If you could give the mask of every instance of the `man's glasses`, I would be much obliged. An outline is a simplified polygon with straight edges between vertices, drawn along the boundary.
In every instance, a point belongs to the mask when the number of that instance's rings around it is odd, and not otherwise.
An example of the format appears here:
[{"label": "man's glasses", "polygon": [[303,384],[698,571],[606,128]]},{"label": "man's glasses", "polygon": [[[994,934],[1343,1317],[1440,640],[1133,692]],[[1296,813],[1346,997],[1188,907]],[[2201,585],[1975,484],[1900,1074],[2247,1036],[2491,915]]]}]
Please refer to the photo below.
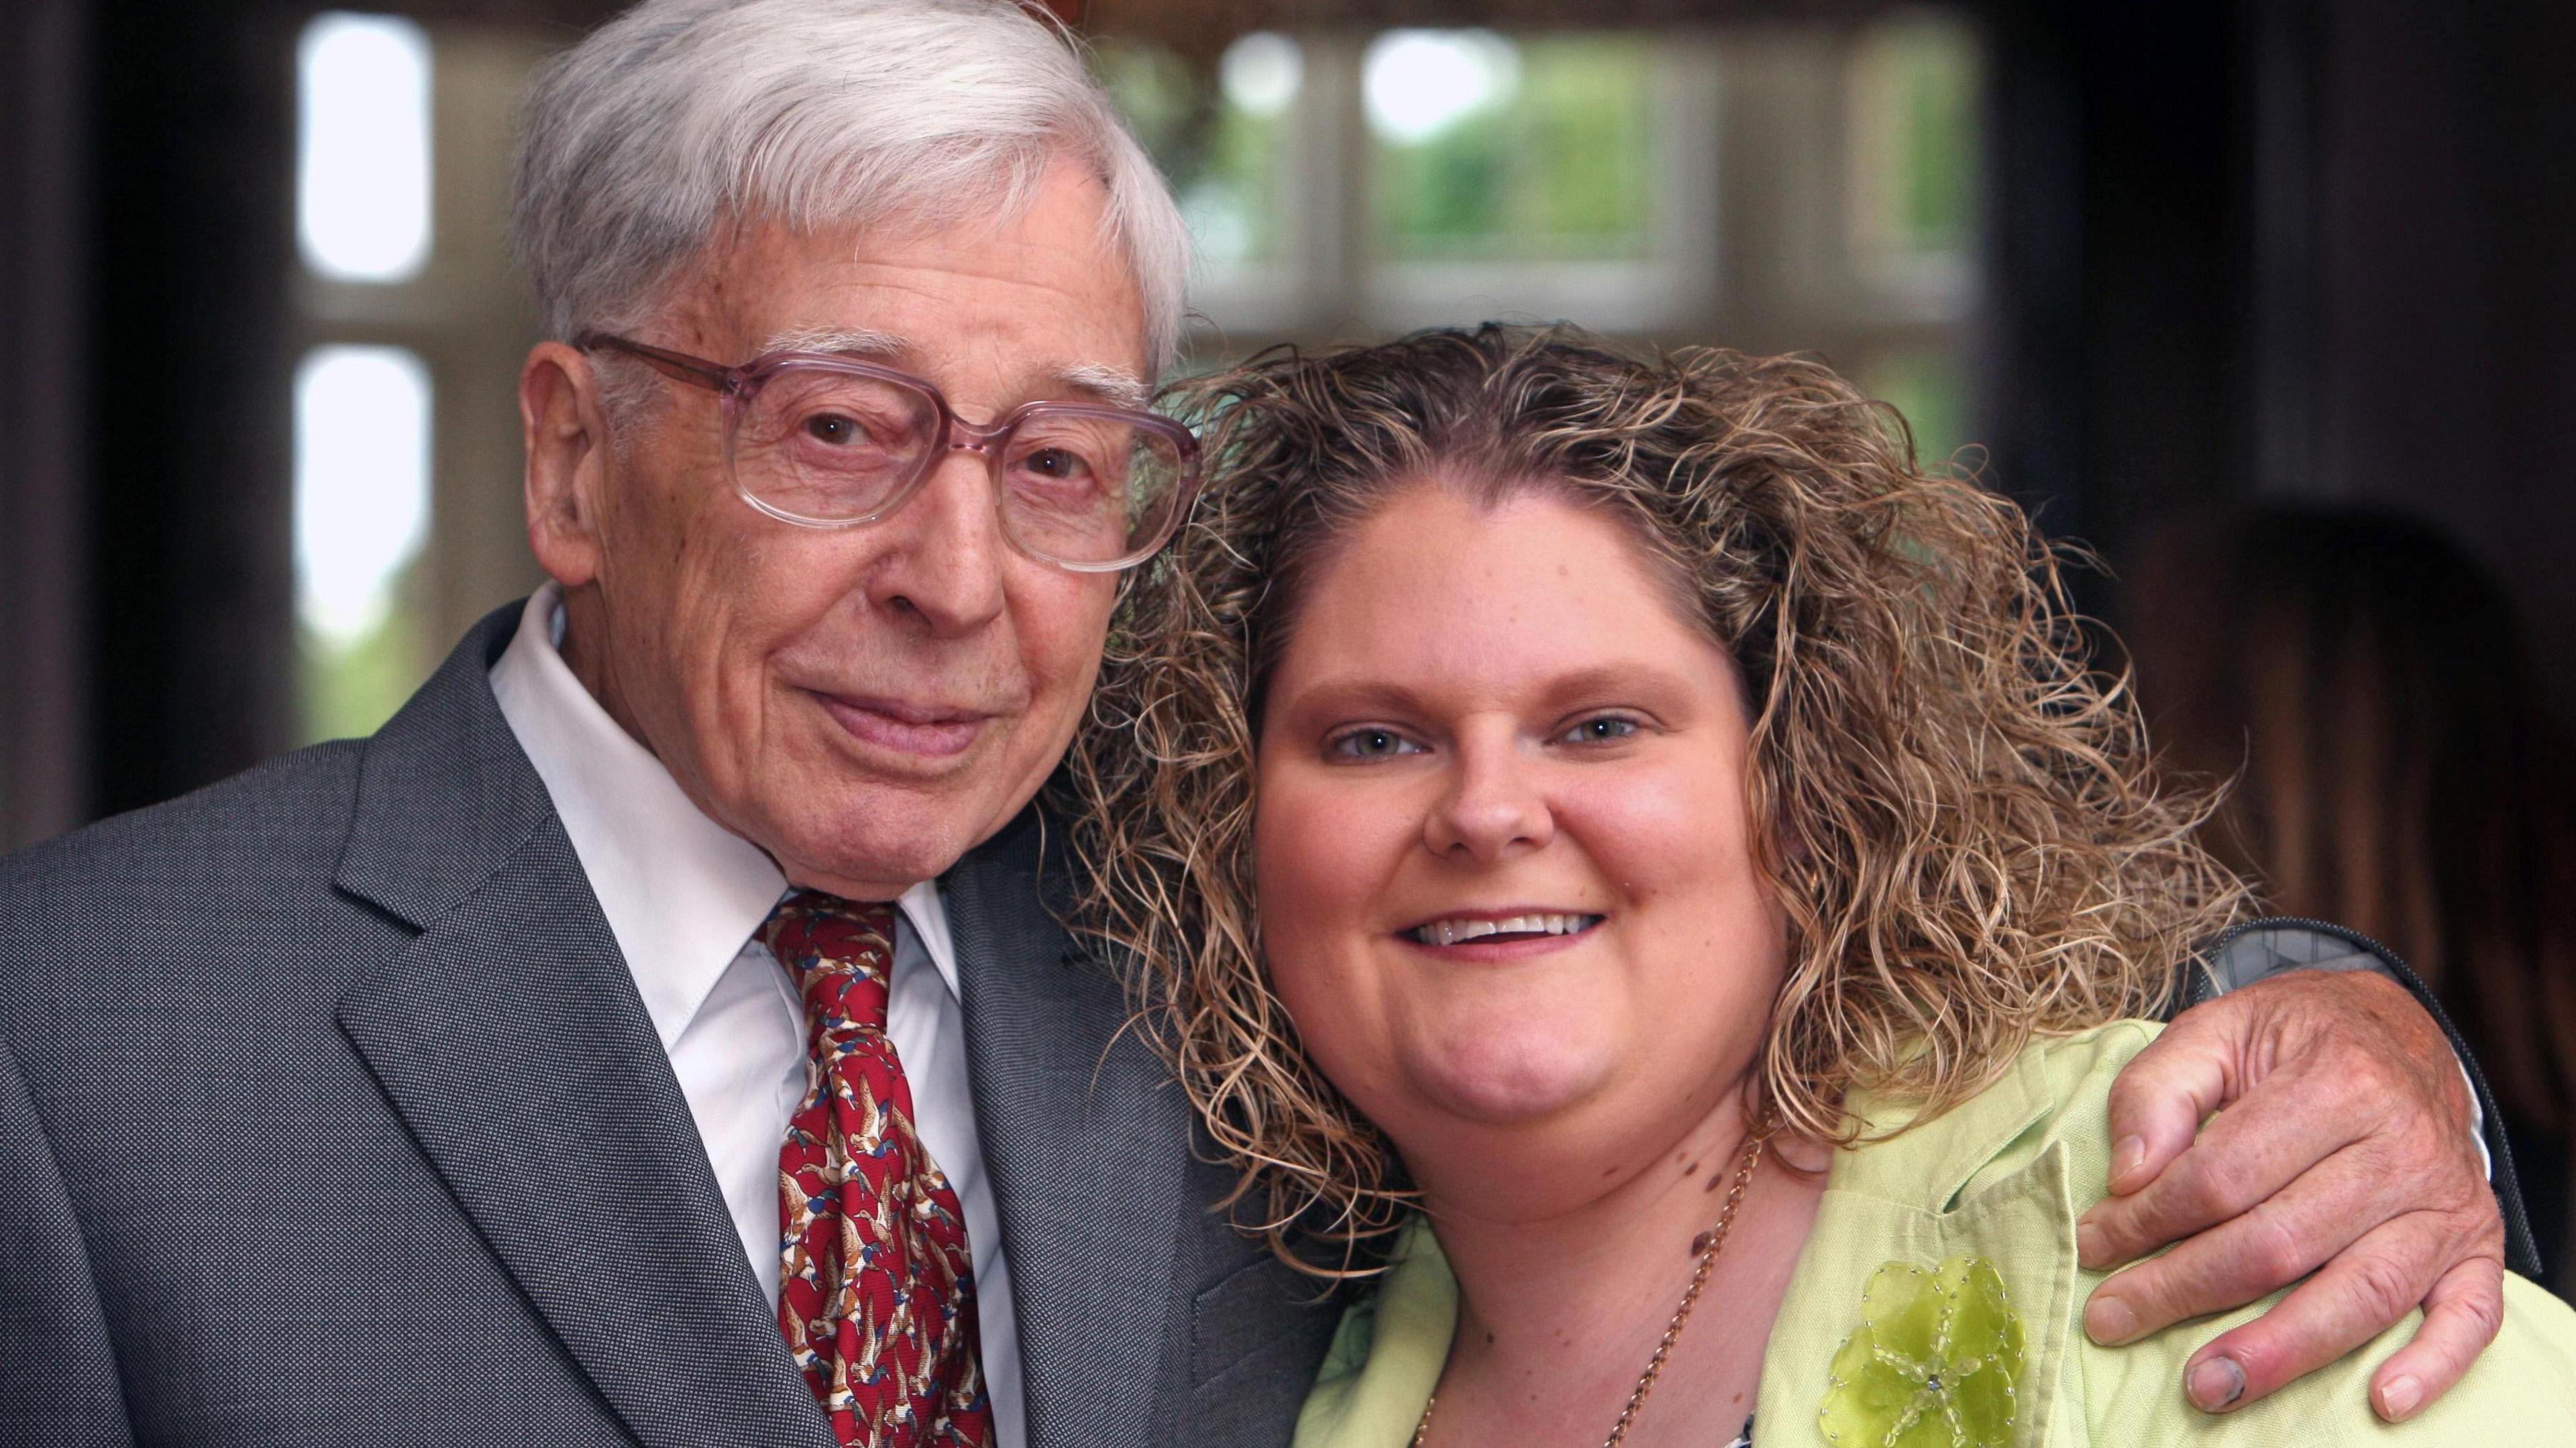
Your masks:
[{"label": "man's glasses", "polygon": [[778,352],[732,367],[594,331],[574,341],[583,350],[609,349],[634,357],[672,378],[717,392],[721,400],[727,464],[734,489],[750,505],[785,522],[816,527],[852,527],[877,521],[902,508],[950,451],[981,452],[994,482],[1004,535],[1022,552],[1056,566],[1083,572],[1117,571],[1145,560],[1175,533],[1199,482],[1198,445],[1188,430],[1164,417],[1117,408],[1054,402],[1027,403],[988,427],[959,419],[935,385],[898,371],[830,353]]}]

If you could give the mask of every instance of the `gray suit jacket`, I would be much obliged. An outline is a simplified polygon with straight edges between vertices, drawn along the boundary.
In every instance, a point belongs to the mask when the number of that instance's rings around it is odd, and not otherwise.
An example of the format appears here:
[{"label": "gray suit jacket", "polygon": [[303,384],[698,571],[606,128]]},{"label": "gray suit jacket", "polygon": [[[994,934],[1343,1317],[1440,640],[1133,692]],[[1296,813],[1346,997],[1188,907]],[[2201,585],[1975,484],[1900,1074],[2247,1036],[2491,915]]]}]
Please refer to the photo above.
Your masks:
[{"label": "gray suit jacket", "polygon": [[[0,860],[0,1445],[830,1445],[831,1437],[748,1270],[684,1100],[552,804],[494,703],[485,675],[518,617],[515,605],[484,620],[382,733],[298,752],[199,793]],[[948,875],[978,1118],[1013,1266],[1032,1435],[1039,1445],[1282,1443],[1333,1325],[1315,1294],[1209,1212],[1226,1175],[1197,1157],[1186,1103],[1130,1034],[1117,984],[1071,944],[1041,898],[1044,822],[1029,814]]]}]

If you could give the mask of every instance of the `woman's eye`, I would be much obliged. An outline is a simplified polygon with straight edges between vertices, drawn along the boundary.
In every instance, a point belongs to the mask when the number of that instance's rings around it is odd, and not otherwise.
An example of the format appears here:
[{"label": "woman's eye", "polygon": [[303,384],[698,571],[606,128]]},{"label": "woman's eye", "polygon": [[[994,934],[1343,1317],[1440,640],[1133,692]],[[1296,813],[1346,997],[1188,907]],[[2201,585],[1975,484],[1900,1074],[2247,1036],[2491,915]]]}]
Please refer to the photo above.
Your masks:
[{"label": "woman's eye", "polygon": [[1401,755],[1421,752],[1421,746],[1392,730],[1380,728],[1362,728],[1335,737],[1328,746],[1328,753],[1337,758],[1370,760],[1396,757]]},{"label": "woman's eye", "polygon": [[1559,737],[1563,742],[1584,743],[1601,743],[1614,742],[1634,736],[1638,731],[1637,721],[1617,716],[1599,716],[1581,721]]}]

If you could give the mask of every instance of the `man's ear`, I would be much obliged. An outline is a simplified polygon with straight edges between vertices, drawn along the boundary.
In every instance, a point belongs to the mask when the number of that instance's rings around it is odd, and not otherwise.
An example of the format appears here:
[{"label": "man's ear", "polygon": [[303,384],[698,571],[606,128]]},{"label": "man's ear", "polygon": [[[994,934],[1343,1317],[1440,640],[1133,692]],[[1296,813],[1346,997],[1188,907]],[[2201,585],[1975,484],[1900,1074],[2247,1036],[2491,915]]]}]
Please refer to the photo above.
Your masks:
[{"label": "man's ear", "polygon": [[533,347],[524,364],[518,389],[525,447],[524,495],[529,541],[540,566],[568,591],[595,580],[602,560],[599,509],[609,448],[597,377],[587,354],[552,340]]}]

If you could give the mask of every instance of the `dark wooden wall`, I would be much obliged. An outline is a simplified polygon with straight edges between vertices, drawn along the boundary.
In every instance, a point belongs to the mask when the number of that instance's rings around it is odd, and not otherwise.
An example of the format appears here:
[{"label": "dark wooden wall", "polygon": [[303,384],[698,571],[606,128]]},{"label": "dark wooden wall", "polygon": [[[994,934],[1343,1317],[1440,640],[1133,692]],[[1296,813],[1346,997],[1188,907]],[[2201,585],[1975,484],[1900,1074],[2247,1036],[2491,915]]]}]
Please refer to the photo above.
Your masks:
[{"label": "dark wooden wall", "polygon": [[[2052,524],[2097,543],[2116,566],[2153,522],[2199,506],[2254,497],[2400,509],[2442,523],[2501,574],[2524,609],[2546,678],[2563,711],[2576,716],[2576,573],[2560,561],[2576,543],[2576,456],[2561,438],[2576,409],[2576,29],[2576,7],[2540,0],[2427,5],[2401,0],[2168,0],[2140,5],[1997,4],[1989,8],[1997,57],[1994,389],[1989,422],[2001,484],[2046,503]],[[2116,610],[2116,589],[2096,587],[2095,600]]]},{"label": "dark wooden wall", "polygon": [[91,724],[93,806],[102,813],[136,806],[215,778],[276,750],[292,736],[293,666],[288,337],[292,248],[293,40],[302,16],[286,5],[231,6],[103,0],[93,7],[90,92],[93,198],[86,244],[89,290]]},{"label": "dark wooden wall", "polygon": [[90,814],[87,571],[88,420],[83,402],[87,357],[85,218],[88,183],[85,24],[78,0],[28,0],[0,10],[0,850],[42,838],[83,821]]},{"label": "dark wooden wall", "polygon": [[2402,508],[2444,524],[2501,573],[2520,602],[2563,721],[2576,720],[2576,444],[2576,93],[2576,8],[2557,0],[2489,0],[2457,6],[2350,0],[2321,31],[2315,62],[2321,112],[2333,118],[2316,161],[2316,323],[2310,341],[2318,382],[2316,466],[2323,485],[2356,501]]}]

